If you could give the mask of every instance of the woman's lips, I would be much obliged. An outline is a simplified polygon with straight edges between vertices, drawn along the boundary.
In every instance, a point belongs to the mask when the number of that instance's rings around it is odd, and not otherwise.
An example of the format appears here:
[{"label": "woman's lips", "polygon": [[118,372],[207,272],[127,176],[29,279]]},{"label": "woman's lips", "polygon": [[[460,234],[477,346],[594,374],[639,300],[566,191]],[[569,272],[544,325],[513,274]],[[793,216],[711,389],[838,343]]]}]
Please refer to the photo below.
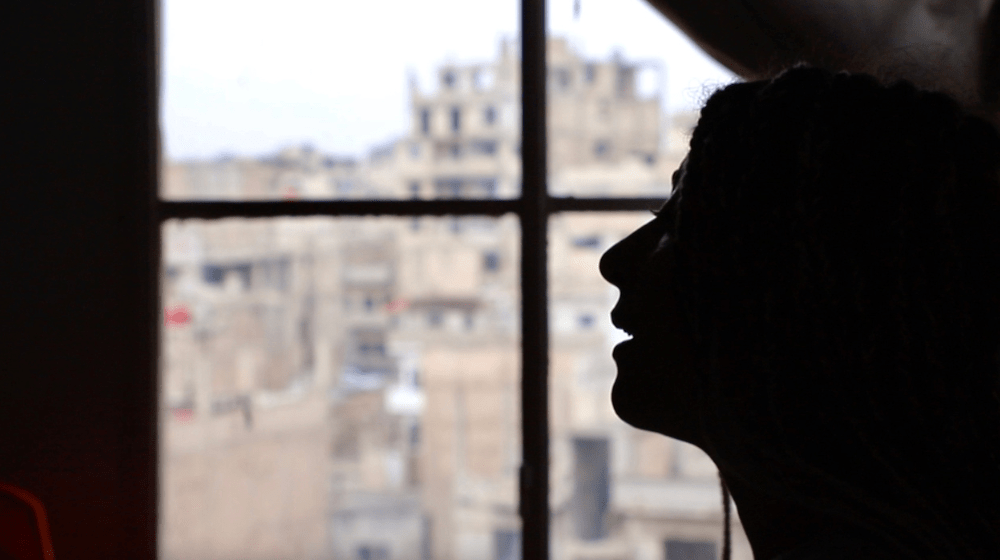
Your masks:
[{"label": "woman's lips", "polygon": [[629,336],[633,336],[634,331],[633,327],[639,322],[633,319],[634,315],[633,313],[629,313],[619,306],[616,306],[610,314],[612,323],[615,327],[623,331]]},{"label": "woman's lips", "polygon": [[622,362],[627,360],[632,347],[636,345],[636,340],[633,338],[629,338],[615,346],[612,352],[612,356],[616,363],[621,364]]}]

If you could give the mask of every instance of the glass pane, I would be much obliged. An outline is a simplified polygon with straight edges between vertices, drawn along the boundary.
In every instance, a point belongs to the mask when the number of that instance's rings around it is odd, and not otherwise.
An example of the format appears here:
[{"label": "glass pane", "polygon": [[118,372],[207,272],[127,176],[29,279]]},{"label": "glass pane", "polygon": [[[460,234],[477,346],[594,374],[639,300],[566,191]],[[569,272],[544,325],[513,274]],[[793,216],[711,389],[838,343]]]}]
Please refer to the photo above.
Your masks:
[{"label": "glass pane", "polygon": [[[550,223],[550,307],[551,357],[550,398],[551,414],[552,560],[572,560],[578,558],[638,558],[652,560],[714,560],[721,549],[723,529],[721,499],[717,470],[709,458],[696,447],[661,435],[632,428],[615,416],[609,397],[617,368],[611,357],[612,348],[627,337],[610,323],[609,313],[617,301],[618,291],[600,276],[597,264],[604,251],[648,220],[650,213],[568,213],[553,217]],[[733,560],[752,560],[752,554],[734,509],[733,518]]]},{"label": "glass pane", "polygon": [[548,0],[550,37],[548,45],[549,87],[548,123],[550,188],[554,194],[580,196],[663,196],[670,191],[670,177],[686,153],[690,131],[696,122],[698,109],[708,93],[734,79],[733,74],[707,57],[651,6],[642,0]]},{"label": "glass pane", "polygon": [[467,217],[394,219],[280,219],[172,220],[163,225],[161,408],[160,559],[294,559],[401,560],[514,558],[519,550],[516,476],[520,462],[519,393],[518,225],[515,219]]},{"label": "glass pane", "polygon": [[435,198],[487,198],[515,196],[519,189],[520,170],[517,115],[519,54],[516,42],[518,5],[516,0],[492,0],[472,4],[458,0],[353,3],[292,0],[281,3],[227,0],[164,0],[162,123],[164,151],[162,197],[171,200],[220,199],[233,200]]}]

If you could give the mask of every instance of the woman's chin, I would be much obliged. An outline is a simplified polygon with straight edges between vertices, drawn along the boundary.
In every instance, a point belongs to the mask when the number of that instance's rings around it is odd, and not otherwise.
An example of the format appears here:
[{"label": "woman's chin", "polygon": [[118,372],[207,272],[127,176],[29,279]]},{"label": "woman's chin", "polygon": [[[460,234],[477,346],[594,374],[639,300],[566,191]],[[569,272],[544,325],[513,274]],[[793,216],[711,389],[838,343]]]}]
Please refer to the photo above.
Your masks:
[{"label": "woman's chin", "polygon": [[669,395],[678,395],[678,391],[672,391],[661,383],[652,383],[643,376],[624,374],[620,370],[611,390],[611,401],[613,409],[619,418],[633,427],[658,433],[695,444],[697,428],[697,411],[689,409],[693,402],[692,395],[686,395],[679,399],[670,399]]},{"label": "woman's chin", "polygon": [[649,401],[655,396],[655,392],[651,392],[648,387],[644,387],[625,376],[619,374],[612,387],[611,396],[612,407],[619,418],[634,427],[646,430],[658,431],[657,426],[658,420],[663,420],[655,412],[658,407]]}]

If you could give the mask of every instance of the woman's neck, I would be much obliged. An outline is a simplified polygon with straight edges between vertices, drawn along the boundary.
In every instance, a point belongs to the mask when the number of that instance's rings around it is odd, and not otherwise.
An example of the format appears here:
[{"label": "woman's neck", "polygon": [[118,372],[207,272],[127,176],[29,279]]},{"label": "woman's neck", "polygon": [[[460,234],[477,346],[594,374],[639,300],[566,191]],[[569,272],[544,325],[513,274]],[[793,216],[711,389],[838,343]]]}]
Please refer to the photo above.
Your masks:
[{"label": "woman's neck", "polygon": [[806,546],[820,538],[831,535],[843,536],[847,538],[862,537],[857,530],[808,508],[800,506],[779,495],[761,491],[737,477],[726,477],[723,470],[723,476],[738,510],[741,523],[752,548],[755,560],[772,560],[780,555]]}]

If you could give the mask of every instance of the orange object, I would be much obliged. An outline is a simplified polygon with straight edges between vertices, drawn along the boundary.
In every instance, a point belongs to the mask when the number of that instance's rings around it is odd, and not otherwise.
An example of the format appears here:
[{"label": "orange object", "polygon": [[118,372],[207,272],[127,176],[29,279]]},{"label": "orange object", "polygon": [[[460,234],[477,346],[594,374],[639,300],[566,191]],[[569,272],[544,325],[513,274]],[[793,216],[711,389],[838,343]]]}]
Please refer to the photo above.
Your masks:
[{"label": "orange object", "polygon": [[29,492],[16,486],[0,482],[0,560],[55,560],[48,523],[44,507],[41,501]]}]

